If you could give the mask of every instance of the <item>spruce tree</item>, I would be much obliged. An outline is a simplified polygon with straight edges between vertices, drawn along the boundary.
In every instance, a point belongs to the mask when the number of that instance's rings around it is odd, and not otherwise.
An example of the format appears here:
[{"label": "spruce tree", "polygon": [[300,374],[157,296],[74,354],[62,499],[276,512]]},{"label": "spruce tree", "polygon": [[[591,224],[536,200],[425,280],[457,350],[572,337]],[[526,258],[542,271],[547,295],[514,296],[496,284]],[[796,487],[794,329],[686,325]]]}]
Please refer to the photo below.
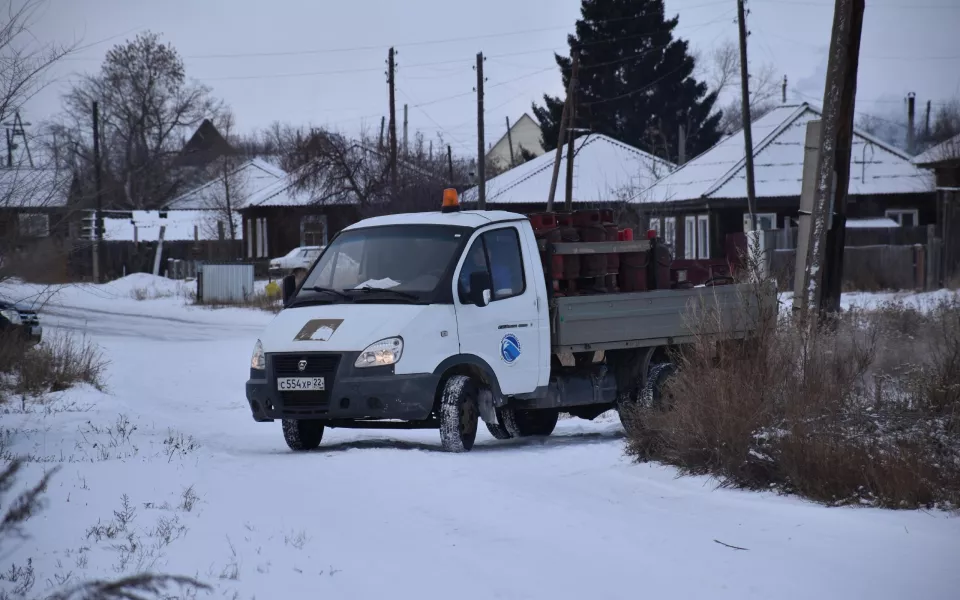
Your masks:
[{"label": "spruce tree", "polygon": [[[679,18],[665,19],[663,0],[582,0],[581,17],[575,24],[576,34],[568,36],[568,45],[580,54],[575,128],[588,128],[675,162],[678,158],[679,125],[684,125],[687,137],[686,150],[688,159],[704,151],[719,140],[720,113],[711,114],[718,94],[708,91],[707,85],[693,78],[694,59],[688,52],[688,42],[673,37]],[[540,124],[545,150],[556,149],[564,99],[545,95],[543,107],[534,104],[533,110]],[[565,90],[569,81],[571,62],[569,57],[556,55],[556,60],[561,69]]]}]

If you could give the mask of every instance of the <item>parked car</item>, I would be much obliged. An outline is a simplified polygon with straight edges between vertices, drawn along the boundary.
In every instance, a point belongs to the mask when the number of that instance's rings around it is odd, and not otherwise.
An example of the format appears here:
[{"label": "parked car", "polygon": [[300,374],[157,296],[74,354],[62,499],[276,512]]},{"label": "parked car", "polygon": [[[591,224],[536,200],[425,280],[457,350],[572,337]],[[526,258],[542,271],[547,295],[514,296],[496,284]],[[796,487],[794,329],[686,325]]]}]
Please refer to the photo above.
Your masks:
[{"label": "parked car", "polygon": [[29,344],[35,344],[40,342],[42,338],[42,328],[36,311],[5,300],[0,299],[0,336],[5,337],[10,333]]},{"label": "parked car", "polygon": [[323,251],[324,246],[303,246],[294,249],[282,257],[271,259],[268,272],[271,276],[280,277],[291,274],[301,276],[307,272]]}]

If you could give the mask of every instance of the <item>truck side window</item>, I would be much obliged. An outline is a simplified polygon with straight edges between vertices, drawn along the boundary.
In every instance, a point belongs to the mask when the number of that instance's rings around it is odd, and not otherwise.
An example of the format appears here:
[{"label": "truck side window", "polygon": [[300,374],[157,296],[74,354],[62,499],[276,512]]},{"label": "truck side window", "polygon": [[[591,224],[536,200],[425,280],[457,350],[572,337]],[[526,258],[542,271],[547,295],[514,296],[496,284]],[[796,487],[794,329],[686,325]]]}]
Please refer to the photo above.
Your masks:
[{"label": "truck side window", "polygon": [[461,304],[469,304],[470,284],[470,278],[472,273],[479,272],[484,272],[488,271],[486,258],[483,241],[483,237],[479,237],[474,242],[467,254],[458,279],[458,293]]},{"label": "truck side window", "polygon": [[482,237],[485,245],[489,262],[493,285],[493,301],[501,300],[521,295],[525,292],[525,282],[519,238],[516,228],[509,227],[495,230],[484,233]]}]

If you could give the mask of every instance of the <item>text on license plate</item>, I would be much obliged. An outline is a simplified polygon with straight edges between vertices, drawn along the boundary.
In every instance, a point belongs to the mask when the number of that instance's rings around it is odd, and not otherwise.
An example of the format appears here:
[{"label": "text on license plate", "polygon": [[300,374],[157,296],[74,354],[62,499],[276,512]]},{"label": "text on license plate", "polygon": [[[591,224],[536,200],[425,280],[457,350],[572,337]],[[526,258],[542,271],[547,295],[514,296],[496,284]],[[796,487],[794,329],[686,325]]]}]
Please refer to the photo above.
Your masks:
[{"label": "text on license plate", "polygon": [[325,391],[325,377],[279,377],[277,380],[277,389],[281,391]]}]

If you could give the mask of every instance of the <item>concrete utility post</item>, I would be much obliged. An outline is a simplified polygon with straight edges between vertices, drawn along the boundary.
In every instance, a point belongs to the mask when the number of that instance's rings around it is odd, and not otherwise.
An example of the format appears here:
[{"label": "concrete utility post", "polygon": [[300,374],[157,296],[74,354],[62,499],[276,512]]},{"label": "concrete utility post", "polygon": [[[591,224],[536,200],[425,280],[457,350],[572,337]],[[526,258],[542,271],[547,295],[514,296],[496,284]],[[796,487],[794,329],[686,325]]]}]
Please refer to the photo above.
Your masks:
[{"label": "concrete utility post", "polygon": [[820,140],[812,210],[809,252],[804,275],[808,308],[827,313],[839,311],[845,237],[846,211],[854,120],[854,111],[859,53],[864,11],[864,0],[836,0],[824,98]]},{"label": "concrete utility post", "polygon": [[389,97],[389,140],[390,162],[390,182],[391,200],[395,197],[397,190],[397,137],[396,114],[395,89],[395,49],[391,47],[388,53],[388,75]]},{"label": "concrete utility post", "polygon": [[749,212],[749,223],[745,229],[749,232],[756,231],[756,204],[751,120],[749,100],[749,89],[747,49],[747,30],[745,20],[744,0],[737,0],[739,36],[741,84],[741,104],[745,150],[745,160],[748,214]]}]

